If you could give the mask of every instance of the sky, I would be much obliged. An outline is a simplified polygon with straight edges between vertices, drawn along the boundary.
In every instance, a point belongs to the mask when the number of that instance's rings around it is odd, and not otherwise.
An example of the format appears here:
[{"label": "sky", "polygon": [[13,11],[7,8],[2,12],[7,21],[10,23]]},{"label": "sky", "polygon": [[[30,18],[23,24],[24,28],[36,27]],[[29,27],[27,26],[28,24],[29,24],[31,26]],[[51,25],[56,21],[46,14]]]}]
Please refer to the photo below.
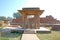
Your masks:
[{"label": "sky", "polygon": [[4,16],[9,17],[7,16],[12,17],[13,17],[13,13],[17,12],[17,10],[20,10],[25,7],[38,7],[42,10],[45,10],[41,16],[42,17],[44,17],[48,15],[51,15],[55,18],[59,20],[60,20],[60,0],[0,0],[0,16]]}]

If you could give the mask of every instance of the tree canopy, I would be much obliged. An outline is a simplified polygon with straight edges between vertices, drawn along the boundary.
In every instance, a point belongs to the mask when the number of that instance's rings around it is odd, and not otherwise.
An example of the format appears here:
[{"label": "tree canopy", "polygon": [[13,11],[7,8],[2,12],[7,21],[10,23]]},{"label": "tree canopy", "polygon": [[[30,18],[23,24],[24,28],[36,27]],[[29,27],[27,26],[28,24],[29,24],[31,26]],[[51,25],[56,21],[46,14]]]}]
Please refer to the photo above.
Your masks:
[{"label": "tree canopy", "polygon": [[4,16],[0,16],[0,20],[6,20],[8,19]]},{"label": "tree canopy", "polygon": [[17,12],[15,13],[13,13],[13,17],[16,19],[18,19],[21,15],[22,17],[22,14]]}]

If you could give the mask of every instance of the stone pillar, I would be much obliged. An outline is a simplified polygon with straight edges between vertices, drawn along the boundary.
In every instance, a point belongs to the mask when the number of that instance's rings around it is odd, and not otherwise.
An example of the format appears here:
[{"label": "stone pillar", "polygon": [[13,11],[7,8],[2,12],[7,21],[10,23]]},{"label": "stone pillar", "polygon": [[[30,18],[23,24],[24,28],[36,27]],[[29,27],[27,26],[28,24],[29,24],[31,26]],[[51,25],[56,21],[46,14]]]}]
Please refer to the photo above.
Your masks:
[{"label": "stone pillar", "polygon": [[25,27],[28,28],[27,23],[28,25],[28,21],[27,16],[26,14],[24,18],[25,20]]},{"label": "stone pillar", "polygon": [[22,24],[23,28],[26,28],[27,18],[27,17],[24,13],[23,16],[23,26]]},{"label": "stone pillar", "polygon": [[27,19],[28,24],[27,22],[28,28],[30,28],[30,26],[29,19]]},{"label": "stone pillar", "polygon": [[24,15],[24,28],[27,28],[27,15]]},{"label": "stone pillar", "polygon": [[39,13],[37,16],[37,28],[40,28],[40,19],[39,15],[40,17]]},{"label": "stone pillar", "polygon": [[39,28],[40,26],[40,18],[38,13],[36,16],[35,14],[35,28]]},{"label": "stone pillar", "polygon": [[23,13],[22,20],[23,20],[22,27],[24,28],[25,23],[24,22],[24,15]]},{"label": "stone pillar", "polygon": [[35,28],[37,28],[37,15],[35,15],[34,18],[35,18],[34,23],[35,21]]}]

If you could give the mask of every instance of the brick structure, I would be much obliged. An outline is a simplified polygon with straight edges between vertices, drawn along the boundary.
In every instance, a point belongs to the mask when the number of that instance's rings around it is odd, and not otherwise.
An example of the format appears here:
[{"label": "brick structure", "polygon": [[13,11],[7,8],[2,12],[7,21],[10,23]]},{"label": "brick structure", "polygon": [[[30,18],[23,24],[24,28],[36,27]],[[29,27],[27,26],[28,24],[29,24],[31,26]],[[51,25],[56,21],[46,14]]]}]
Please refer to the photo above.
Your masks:
[{"label": "brick structure", "polygon": [[51,16],[41,17],[40,19],[40,23],[44,23],[51,24],[60,24],[60,21],[54,18],[50,15]]},{"label": "brick structure", "polygon": [[[45,17],[41,17],[40,19],[40,23],[47,23],[56,24],[60,24],[60,21],[55,19],[56,18],[52,18],[52,16],[47,16]],[[22,16],[18,19],[13,19],[12,22],[15,23],[22,23],[23,19],[22,21]],[[36,20],[33,18],[29,18],[29,20],[34,21],[32,20]]]}]

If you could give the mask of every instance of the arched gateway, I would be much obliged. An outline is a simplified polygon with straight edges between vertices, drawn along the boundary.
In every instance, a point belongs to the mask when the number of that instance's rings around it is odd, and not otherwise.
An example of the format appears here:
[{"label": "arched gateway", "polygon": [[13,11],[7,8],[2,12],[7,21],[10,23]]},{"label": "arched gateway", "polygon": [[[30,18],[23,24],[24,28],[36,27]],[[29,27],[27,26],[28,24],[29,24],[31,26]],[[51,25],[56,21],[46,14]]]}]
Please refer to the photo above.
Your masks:
[{"label": "arched gateway", "polygon": [[[34,29],[37,28],[35,29],[40,28],[40,17],[39,17],[44,11],[45,10],[41,10],[38,8],[22,8],[22,10],[18,10],[22,15],[23,19],[22,17],[23,21],[23,26],[22,24],[23,28],[30,28]],[[34,19],[30,20],[31,19],[27,17],[30,15],[34,15]]]}]

